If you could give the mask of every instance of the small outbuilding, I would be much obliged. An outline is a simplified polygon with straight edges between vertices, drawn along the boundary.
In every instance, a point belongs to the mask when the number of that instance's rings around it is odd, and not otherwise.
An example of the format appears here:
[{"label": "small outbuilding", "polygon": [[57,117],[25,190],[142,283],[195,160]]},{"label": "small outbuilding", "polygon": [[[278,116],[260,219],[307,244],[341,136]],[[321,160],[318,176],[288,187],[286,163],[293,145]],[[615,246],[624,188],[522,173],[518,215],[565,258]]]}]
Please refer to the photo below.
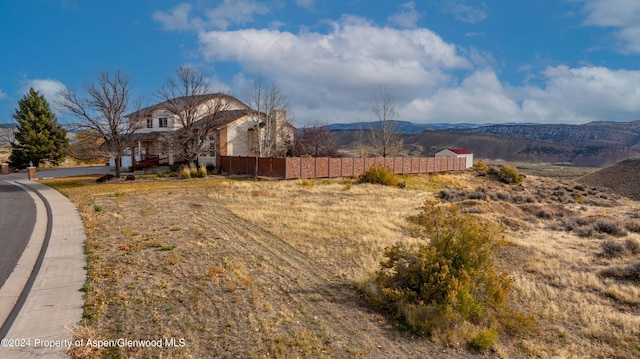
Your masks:
[{"label": "small outbuilding", "polygon": [[466,168],[471,168],[473,165],[473,153],[467,150],[459,148],[448,148],[435,153],[436,158],[445,157],[466,158]]}]

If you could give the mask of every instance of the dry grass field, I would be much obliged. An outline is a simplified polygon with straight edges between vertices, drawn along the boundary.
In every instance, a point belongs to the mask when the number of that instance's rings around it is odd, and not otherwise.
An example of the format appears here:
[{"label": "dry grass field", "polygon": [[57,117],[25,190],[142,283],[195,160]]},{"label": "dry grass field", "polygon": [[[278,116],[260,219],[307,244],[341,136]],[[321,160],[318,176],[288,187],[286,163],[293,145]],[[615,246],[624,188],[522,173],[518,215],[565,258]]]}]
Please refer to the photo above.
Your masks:
[{"label": "dry grass field", "polygon": [[[133,339],[185,338],[184,347],[152,348],[75,348],[72,357],[183,358],[227,357],[448,358],[490,357],[509,358],[637,358],[640,354],[640,263],[640,222],[637,203],[569,181],[528,176],[521,185],[507,185],[470,173],[406,176],[406,189],[356,183],[351,180],[260,181],[216,178],[180,181],[152,178],[142,181],[96,184],[91,177],[45,180],[76,203],[87,231],[88,278],[86,286],[85,318],[74,334],[83,339]],[[408,217],[417,214],[425,199],[437,197],[444,202],[459,202],[465,211],[503,223],[510,245],[500,258],[501,267],[510,272],[514,282],[513,301],[518,308],[536,318],[537,331],[525,337],[502,336],[492,352],[474,353],[464,346],[416,337],[401,328],[394,320],[369,308],[356,288],[378,268],[384,248],[400,241],[415,242]]]}]

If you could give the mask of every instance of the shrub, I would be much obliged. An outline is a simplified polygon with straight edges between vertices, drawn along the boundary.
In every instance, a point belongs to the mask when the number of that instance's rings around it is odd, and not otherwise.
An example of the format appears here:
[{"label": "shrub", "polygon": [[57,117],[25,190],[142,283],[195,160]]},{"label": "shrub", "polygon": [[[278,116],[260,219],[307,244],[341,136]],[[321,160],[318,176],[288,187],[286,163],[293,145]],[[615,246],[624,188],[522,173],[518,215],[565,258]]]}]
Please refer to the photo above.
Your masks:
[{"label": "shrub", "polygon": [[215,172],[215,165],[211,164],[207,164],[205,167],[206,170],[208,174],[214,174]]},{"label": "shrub", "polygon": [[640,243],[638,240],[632,239],[627,239],[625,242],[625,246],[629,252],[634,255],[639,254],[640,254]]},{"label": "shrub", "polygon": [[190,179],[191,177],[191,172],[190,168],[186,166],[182,166],[179,171],[178,174],[178,178],[183,179]]},{"label": "shrub", "polygon": [[519,183],[522,181],[522,177],[519,173],[518,169],[516,167],[509,165],[505,165],[500,168],[498,175],[498,178],[502,181],[506,183]]},{"label": "shrub", "polygon": [[593,229],[598,232],[608,234],[619,237],[627,236],[627,233],[623,227],[617,221],[606,219],[598,219],[593,225]]},{"label": "shrub", "polygon": [[611,258],[621,257],[625,255],[626,251],[625,245],[616,241],[611,240],[607,240],[601,244],[602,254],[604,257]]},{"label": "shrub", "polygon": [[382,165],[373,165],[361,175],[359,181],[362,183],[369,183],[396,186],[399,184],[399,180],[397,176],[393,173],[391,169]]},{"label": "shrub", "polygon": [[626,223],[626,229],[632,232],[636,233],[640,233],[640,222],[636,221],[630,221]]},{"label": "shrub", "polygon": [[600,275],[607,277],[611,277],[616,279],[632,281],[640,284],[640,261],[635,262],[624,266],[616,266],[608,268],[600,272]]},{"label": "shrub", "polygon": [[[519,322],[524,316],[517,317],[507,301],[511,288],[511,280],[506,273],[499,273],[494,263],[494,258],[506,244],[502,236],[502,229],[495,223],[481,223],[469,214],[461,214],[457,205],[444,206],[434,201],[426,201],[421,214],[413,218],[420,228],[419,236],[430,239],[413,247],[398,244],[386,249],[381,267],[369,287],[363,289],[366,298],[370,303],[395,315],[416,333],[426,335],[435,333],[452,338],[459,334],[459,328],[471,326],[478,335],[474,338],[468,332],[464,339],[478,348],[491,347],[497,338],[497,331],[492,324]],[[526,328],[531,323],[521,323]]]},{"label": "shrub", "polygon": [[473,170],[475,170],[478,174],[482,175],[486,175],[489,168],[485,163],[484,161],[480,160],[473,164]]},{"label": "shrub", "polygon": [[548,220],[553,218],[553,214],[543,209],[541,209],[536,212],[536,217],[541,218],[539,219],[544,219]]},{"label": "shrub", "polygon": [[477,350],[484,351],[492,348],[495,344],[498,337],[498,331],[493,327],[486,330],[481,331],[477,336],[472,339],[470,343],[471,347]]}]

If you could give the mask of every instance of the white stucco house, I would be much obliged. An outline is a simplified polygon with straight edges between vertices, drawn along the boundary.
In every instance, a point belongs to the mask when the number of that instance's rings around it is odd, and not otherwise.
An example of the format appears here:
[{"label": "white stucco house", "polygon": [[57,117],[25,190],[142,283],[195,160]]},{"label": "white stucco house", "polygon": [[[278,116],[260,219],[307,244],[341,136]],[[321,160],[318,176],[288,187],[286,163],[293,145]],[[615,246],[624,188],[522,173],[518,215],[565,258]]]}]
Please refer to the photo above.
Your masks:
[{"label": "white stucco house", "polygon": [[466,168],[471,168],[473,165],[473,153],[467,150],[459,148],[448,148],[435,153],[436,158],[443,157],[466,158]]},{"label": "white stucco house", "polygon": [[[216,104],[223,104],[222,109],[215,119],[215,128],[209,132],[200,149],[199,161],[200,165],[211,164],[216,165],[218,156],[255,156],[257,151],[256,124],[264,129],[265,123],[261,120],[267,117],[266,114],[255,111],[243,102],[232,96],[220,93],[192,96],[187,102],[191,105],[195,102],[198,108],[196,112],[202,117],[192,126],[198,131],[204,121],[211,113],[208,109],[214,108]],[[167,101],[141,109],[128,115],[129,121],[142,121],[142,127],[132,136],[131,152],[138,161],[172,165],[183,160],[176,149],[180,144],[175,143],[183,129],[180,121],[174,113],[167,110]],[[288,122],[285,111],[275,110],[271,114],[276,120],[271,122],[272,131],[261,131],[262,134],[269,133],[274,137],[272,142],[275,146],[271,152],[274,156],[283,156],[286,152],[286,147],[293,139],[296,128]],[[172,99],[174,108],[183,98]]]}]

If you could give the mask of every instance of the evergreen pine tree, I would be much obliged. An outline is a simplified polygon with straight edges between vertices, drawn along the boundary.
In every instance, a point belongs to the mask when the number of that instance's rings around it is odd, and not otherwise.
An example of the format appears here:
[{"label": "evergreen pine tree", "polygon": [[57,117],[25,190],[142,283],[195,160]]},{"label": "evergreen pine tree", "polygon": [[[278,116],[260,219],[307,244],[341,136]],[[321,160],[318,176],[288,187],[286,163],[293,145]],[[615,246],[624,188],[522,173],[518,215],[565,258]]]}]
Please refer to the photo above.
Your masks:
[{"label": "evergreen pine tree", "polygon": [[68,142],[65,130],[57,122],[55,115],[50,109],[49,105],[45,98],[32,88],[18,103],[18,107],[12,116],[17,122],[17,130],[15,134],[15,140],[12,144],[12,151],[9,161],[13,168],[25,168],[31,164],[37,167],[43,159],[50,161],[54,164],[60,163],[64,158]]}]

